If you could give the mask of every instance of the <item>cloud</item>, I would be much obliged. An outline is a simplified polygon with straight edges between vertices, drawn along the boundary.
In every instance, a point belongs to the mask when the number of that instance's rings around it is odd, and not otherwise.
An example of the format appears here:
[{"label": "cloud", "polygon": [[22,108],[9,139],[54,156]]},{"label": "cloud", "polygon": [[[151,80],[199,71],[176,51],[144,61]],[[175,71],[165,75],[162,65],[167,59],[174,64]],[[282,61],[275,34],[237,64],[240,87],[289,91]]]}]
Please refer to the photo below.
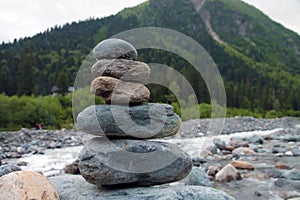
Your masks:
[{"label": "cloud", "polygon": [[282,1],[266,0],[242,0],[254,6],[262,11],[275,21],[280,23],[286,27],[296,32],[300,35],[300,25],[299,21],[300,15],[300,1],[298,0],[286,0]]},{"label": "cloud", "polygon": [[[52,1],[44,0],[28,0],[24,1],[16,0],[1,0],[0,15],[0,41],[11,41],[16,38],[32,36],[37,33],[42,32],[48,28],[52,27],[55,25],[62,25],[68,22],[84,20],[90,17],[102,17],[114,14],[126,7],[132,7],[147,0],[50,0]],[[286,0],[282,1],[268,0],[243,0],[253,5],[263,11],[273,19],[281,23],[285,26],[296,31],[300,34],[300,23],[298,22],[300,10],[300,0]]]},{"label": "cloud", "polygon": [[69,22],[84,20],[90,17],[102,17],[114,14],[126,7],[131,7],[147,0],[70,0],[28,0],[24,1],[16,0],[2,0],[0,10],[0,41],[11,41],[15,38],[30,36],[43,31],[55,25],[62,25]]}]

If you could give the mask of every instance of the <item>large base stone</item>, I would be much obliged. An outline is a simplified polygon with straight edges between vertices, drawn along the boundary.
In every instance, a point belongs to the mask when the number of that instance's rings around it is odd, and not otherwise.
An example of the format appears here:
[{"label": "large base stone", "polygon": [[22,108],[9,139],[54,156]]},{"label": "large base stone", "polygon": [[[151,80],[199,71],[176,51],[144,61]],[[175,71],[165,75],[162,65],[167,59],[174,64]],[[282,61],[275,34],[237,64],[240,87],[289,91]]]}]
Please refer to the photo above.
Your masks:
[{"label": "large base stone", "polygon": [[112,200],[165,200],[175,199],[194,200],[236,200],[224,192],[211,188],[199,186],[191,186],[157,187],[143,187],[124,189],[109,189],[101,187],[99,188],[93,185],[86,182],[81,176],[77,175],[63,175],[61,176],[51,177],[49,178],[52,183],[56,188],[59,194],[60,200],[103,200],[107,199]]},{"label": "large base stone", "polygon": [[163,184],[177,181],[182,179],[188,175],[192,168],[192,162],[190,156],[184,152],[175,145],[169,143],[152,141],[136,140],[112,140],[110,141],[106,138],[98,137],[90,140],[86,143],[79,155],[79,168],[83,177],[89,182],[98,186],[105,185],[124,185],[132,187],[133,186],[145,186]]},{"label": "large base stone", "polygon": [[126,107],[127,106],[109,105],[101,105],[91,106],[82,111],[77,118],[77,125],[80,130],[97,136],[119,137],[152,138],[160,138],[175,135],[180,127],[181,121],[179,116],[174,113],[172,106],[165,104],[158,104],[150,103],[148,104]]}]

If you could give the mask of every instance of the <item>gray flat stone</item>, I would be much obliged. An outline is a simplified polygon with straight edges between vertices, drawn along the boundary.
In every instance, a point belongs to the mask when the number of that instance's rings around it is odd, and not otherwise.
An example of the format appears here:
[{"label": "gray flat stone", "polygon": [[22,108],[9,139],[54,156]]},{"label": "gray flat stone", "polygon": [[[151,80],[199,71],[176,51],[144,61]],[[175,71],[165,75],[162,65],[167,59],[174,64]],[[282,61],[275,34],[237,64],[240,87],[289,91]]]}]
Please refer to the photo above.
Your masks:
[{"label": "gray flat stone", "polygon": [[300,149],[297,149],[295,148],[291,150],[294,156],[300,156]]},{"label": "gray flat stone", "polygon": [[126,107],[128,106],[108,105],[101,105],[91,106],[82,111],[77,118],[77,126],[81,131],[98,136],[119,137],[152,138],[160,138],[170,136],[176,134],[181,124],[181,120],[179,116],[174,113],[172,106],[165,104],[156,104],[151,103],[142,105]]},{"label": "gray flat stone", "polygon": [[276,180],[274,184],[279,187],[288,188],[290,190],[298,190],[299,192],[300,188],[300,181],[295,180],[291,180],[282,178],[278,178],[280,179]]},{"label": "gray flat stone", "polygon": [[212,187],[212,184],[207,176],[205,172],[198,167],[193,167],[191,172],[189,173],[187,177],[186,177],[181,181],[188,185],[194,185],[201,186]]},{"label": "gray flat stone", "polygon": [[300,180],[300,171],[296,170],[297,169],[294,169],[286,171],[282,174],[282,178],[284,178],[292,180]]},{"label": "gray flat stone", "polygon": [[192,200],[233,200],[235,199],[224,192],[211,188],[199,186],[185,186],[163,187],[144,187],[121,189],[116,189],[98,188],[95,186],[86,182],[81,176],[77,175],[61,175],[63,176],[50,177],[49,179],[56,188],[59,194],[60,200],[125,200],[173,200],[177,199]]},{"label": "gray flat stone", "polygon": [[127,41],[115,38],[110,38],[112,39],[107,39],[102,41],[98,44],[96,46],[93,50],[93,54],[94,56],[97,60],[104,59],[114,59],[121,58],[129,60],[136,60],[137,56],[137,52],[135,48],[128,42]]},{"label": "gray flat stone", "polygon": [[104,137],[95,137],[87,142],[79,155],[79,168],[82,175],[87,181],[98,186],[107,185],[145,186],[163,184],[177,181],[182,179],[188,175],[192,168],[192,161],[189,155],[184,152],[175,145],[169,143],[153,141],[120,139],[118,140],[109,140]]}]

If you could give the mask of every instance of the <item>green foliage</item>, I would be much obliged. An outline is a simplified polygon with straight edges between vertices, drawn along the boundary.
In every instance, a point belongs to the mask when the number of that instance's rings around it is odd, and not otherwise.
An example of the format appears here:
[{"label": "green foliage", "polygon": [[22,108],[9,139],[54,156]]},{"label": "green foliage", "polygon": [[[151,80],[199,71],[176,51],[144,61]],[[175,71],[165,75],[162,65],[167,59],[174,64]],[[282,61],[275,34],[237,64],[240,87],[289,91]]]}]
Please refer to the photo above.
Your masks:
[{"label": "green foliage", "polygon": [[[254,111],[244,108],[226,108],[226,117],[245,116],[252,116],[256,118],[277,118],[286,116],[299,117],[300,117],[300,111],[292,111],[294,110],[282,111],[270,110],[268,111],[255,109]],[[174,108],[174,112],[181,116],[182,120],[185,121],[192,119],[194,119],[194,115],[193,117],[194,112],[190,112],[190,108],[184,109],[181,108],[179,103],[176,102],[171,104]],[[197,118],[212,118],[212,108],[211,104],[210,104],[203,103],[199,104],[200,117]],[[183,111],[185,114],[185,116],[182,116]],[[223,108],[219,106],[218,106],[216,107]]]},{"label": "green foliage", "polygon": [[64,71],[60,71],[62,72],[59,72],[57,79],[56,85],[59,89],[59,93],[62,94],[64,94],[68,92],[69,82],[68,76]]},{"label": "green foliage", "polygon": [[90,91],[89,87],[85,87],[87,88],[82,88],[75,91],[72,96],[72,105],[73,115],[74,119],[76,119],[78,114],[82,111],[89,106],[93,105],[97,105],[104,104],[104,100],[102,98],[91,94]]},{"label": "green foliage", "polygon": [[[97,105],[105,103],[102,98],[96,97],[87,92],[88,90],[83,89],[77,91],[77,94],[70,94],[63,96],[17,96],[15,95],[10,97],[0,93],[0,131],[14,130],[18,130],[23,127],[30,128],[34,128],[36,123],[41,123],[44,128],[56,129],[65,128],[73,128],[73,114],[76,119],[77,114],[90,105],[96,104]],[[200,118],[212,118],[212,104],[202,103],[197,106],[186,106],[190,103],[193,104],[193,102],[184,103],[186,102],[173,102],[174,112],[181,116],[183,121],[186,121],[192,119],[199,118],[199,116],[195,116],[195,113],[200,113]],[[287,111],[280,111],[272,110],[268,111],[262,110],[257,110],[252,111],[244,108],[226,108],[226,117],[243,116],[253,116],[259,118],[271,118],[287,116],[300,117],[300,111],[289,110]],[[72,108],[72,97],[74,103],[80,103]],[[218,105],[213,105],[220,109],[224,109]],[[81,100],[77,102],[76,98]],[[198,111],[194,109],[199,109]]]},{"label": "green foliage", "polygon": [[[259,117],[288,115],[299,116],[300,104],[300,36],[286,29],[279,24],[272,21],[263,13],[239,0],[215,0],[207,1],[201,9],[210,13],[210,22],[213,29],[227,45],[220,44],[211,38],[203,21],[199,14],[188,0],[150,0],[134,8],[128,8],[115,15],[100,19],[93,19],[54,27],[32,37],[20,39],[13,42],[0,45],[0,92],[12,97],[7,102],[3,100],[1,106],[14,107],[11,102],[15,102],[19,107],[28,106],[28,110],[22,110],[26,115],[37,117],[33,120],[18,121],[18,116],[12,117],[17,112],[2,109],[0,116],[1,124],[17,126],[17,122],[24,126],[30,126],[38,120],[38,114],[28,111],[35,108],[40,95],[49,95],[52,87],[57,84],[63,91],[74,82],[78,70],[86,56],[98,42],[120,32],[135,28],[151,26],[169,28],[188,35],[204,47],[214,60],[224,80],[227,97],[227,116],[244,115],[251,115]],[[200,108],[200,117],[211,117],[209,93],[203,80],[190,63],[176,55],[160,50],[144,49],[139,51],[139,60],[149,63],[161,63],[172,67],[184,75],[194,89]],[[70,96],[51,98],[54,102],[50,103],[48,97],[44,99],[53,109],[55,117],[51,119],[49,112],[40,114],[44,121],[51,126],[57,126],[69,120],[66,113],[71,113],[71,107],[68,103]],[[169,89],[152,84],[149,86],[152,102],[165,102],[175,105],[175,110],[181,113],[176,97]],[[188,106],[184,108],[186,114],[182,113],[184,119],[195,118],[194,109]],[[25,99],[22,95],[37,95],[36,99],[21,103],[15,95],[20,95],[19,99]],[[180,92],[180,83],[172,82],[171,88]],[[53,107],[59,103],[63,108],[63,114]],[[74,113],[78,113],[83,109],[86,103],[82,103]],[[187,96],[184,105],[189,105]],[[166,44],[162,42],[165,46],[171,46],[175,44]],[[40,106],[46,106],[41,101]],[[8,98],[1,95],[2,99]],[[8,119],[15,118],[12,122]]]},{"label": "green foliage", "polygon": [[17,91],[18,95],[30,95],[34,93],[35,91],[35,78],[36,62],[36,58],[34,54],[34,49],[33,44],[29,44],[29,46],[26,46],[23,50],[21,54],[20,61],[17,70]]},{"label": "green foliage", "polygon": [[41,123],[43,127],[52,128],[63,128],[61,127],[70,128],[72,125],[71,94],[64,96],[53,97],[51,96],[20,96],[22,97],[15,96],[9,97],[3,94],[0,94],[0,107],[1,111],[0,118],[0,130],[16,130],[22,128],[20,127],[33,128],[36,123]]}]

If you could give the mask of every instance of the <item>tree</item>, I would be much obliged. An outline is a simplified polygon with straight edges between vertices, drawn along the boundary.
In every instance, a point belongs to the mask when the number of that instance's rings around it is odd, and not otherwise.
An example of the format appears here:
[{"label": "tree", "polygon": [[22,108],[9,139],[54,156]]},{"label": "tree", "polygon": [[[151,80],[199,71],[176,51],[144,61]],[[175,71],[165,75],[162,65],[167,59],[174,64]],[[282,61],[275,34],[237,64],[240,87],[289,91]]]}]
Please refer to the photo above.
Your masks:
[{"label": "tree", "polygon": [[62,94],[66,94],[68,91],[69,82],[68,75],[67,76],[66,72],[62,71],[60,71],[57,78],[56,84],[59,89],[59,93]]},{"label": "tree", "polygon": [[17,84],[17,92],[19,96],[24,95],[30,95],[35,93],[35,80],[36,58],[33,52],[34,52],[34,47],[32,43],[31,43],[23,49],[21,55],[20,62],[17,68],[17,80],[16,78]]}]

